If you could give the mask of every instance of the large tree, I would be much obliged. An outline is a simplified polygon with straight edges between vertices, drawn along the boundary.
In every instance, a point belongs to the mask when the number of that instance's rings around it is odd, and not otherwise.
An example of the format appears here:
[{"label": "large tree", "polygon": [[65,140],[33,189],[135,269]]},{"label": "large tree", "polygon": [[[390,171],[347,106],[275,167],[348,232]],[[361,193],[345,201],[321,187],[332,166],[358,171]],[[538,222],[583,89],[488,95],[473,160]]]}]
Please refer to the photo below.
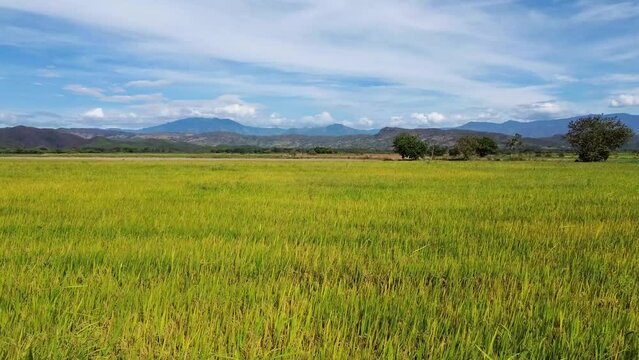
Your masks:
[{"label": "large tree", "polygon": [[633,137],[633,131],[623,123],[614,117],[606,117],[602,115],[593,115],[569,122],[569,131],[564,137],[571,145],[573,149],[577,152],[579,161],[588,162],[606,161],[612,151],[619,149]]},{"label": "large tree", "polygon": [[425,142],[415,135],[407,133],[402,133],[394,138],[393,143],[393,147],[396,152],[404,159],[416,160],[425,156],[427,152],[428,148]]},{"label": "large tree", "polygon": [[482,137],[478,139],[478,145],[476,151],[480,157],[484,157],[488,155],[493,155],[498,152],[499,148],[496,142],[492,138],[488,137]]},{"label": "large tree", "polygon": [[469,159],[474,156],[484,157],[488,155],[495,154],[497,153],[499,149],[497,143],[492,139],[488,137],[467,136],[463,136],[458,139],[456,146],[459,152],[463,155],[464,159]]},{"label": "large tree", "polygon": [[472,136],[462,136],[457,140],[456,147],[459,152],[463,157],[466,161],[477,154],[476,150],[479,145],[478,137]]}]

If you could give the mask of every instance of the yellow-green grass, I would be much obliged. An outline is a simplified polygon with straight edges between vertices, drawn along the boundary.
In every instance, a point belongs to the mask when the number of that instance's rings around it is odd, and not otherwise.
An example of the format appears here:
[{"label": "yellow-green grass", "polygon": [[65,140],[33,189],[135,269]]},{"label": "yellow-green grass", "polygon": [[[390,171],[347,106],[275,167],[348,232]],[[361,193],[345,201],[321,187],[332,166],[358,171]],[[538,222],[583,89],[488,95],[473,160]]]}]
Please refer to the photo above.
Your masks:
[{"label": "yellow-green grass", "polygon": [[43,160],[0,159],[0,358],[435,358],[568,358],[638,358],[639,350],[639,166],[637,162],[586,164],[566,162],[314,162],[240,161],[236,162]]}]

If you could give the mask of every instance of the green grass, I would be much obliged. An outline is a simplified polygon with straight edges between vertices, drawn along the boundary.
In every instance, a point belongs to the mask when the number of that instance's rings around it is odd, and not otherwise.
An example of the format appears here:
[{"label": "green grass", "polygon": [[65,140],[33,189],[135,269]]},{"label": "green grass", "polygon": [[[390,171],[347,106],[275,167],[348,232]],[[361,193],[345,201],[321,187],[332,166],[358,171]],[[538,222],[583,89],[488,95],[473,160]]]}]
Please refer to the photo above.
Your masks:
[{"label": "green grass", "polygon": [[635,359],[639,357],[639,164],[635,161],[588,164],[565,162],[307,162],[241,161],[236,162],[43,160],[0,159],[0,358],[338,358]]}]

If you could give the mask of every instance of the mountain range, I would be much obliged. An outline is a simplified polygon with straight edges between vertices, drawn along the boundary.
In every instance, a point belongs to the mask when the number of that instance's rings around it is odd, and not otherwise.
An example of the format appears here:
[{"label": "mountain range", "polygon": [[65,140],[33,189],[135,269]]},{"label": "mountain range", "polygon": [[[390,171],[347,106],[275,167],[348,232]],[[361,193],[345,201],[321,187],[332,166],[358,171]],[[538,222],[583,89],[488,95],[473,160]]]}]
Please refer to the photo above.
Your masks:
[{"label": "mountain range", "polygon": [[369,135],[376,134],[379,130],[363,130],[351,128],[340,124],[334,124],[324,127],[294,128],[267,128],[246,126],[235,121],[227,119],[207,118],[186,118],[151,127],[141,129],[139,132],[148,134],[163,133],[186,133],[197,134],[217,132],[227,132],[245,135],[262,136],[289,135],[326,136]]},{"label": "mountain range", "polygon": [[[319,136],[373,135],[379,133],[379,129],[362,130],[348,127],[338,123],[323,127],[293,128],[269,128],[246,126],[233,120],[212,118],[186,118],[151,127],[141,129],[136,132],[147,134],[170,133],[183,133],[198,134],[218,132],[226,132],[244,135],[261,136],[296,135]],[[512,120],[501,123],[485,122],[470,122],[454,129],[514,135],[518,133],[525,137],[536,138],[550,137],[565,134],[568,130],[568,124],[572,121],[584,116],[575,117],[550,120],[541,120],[525,122]],[[614,117],[623,122],[635,131],[635,133],[639,133],[639,115],[633,115],[622,113],[605,115],[610,117]]]},{"label": "mountain range", "polygon": [[[543,120],[526,122],[516,121],[507,121],[503,123],[481,122],[470,122],[457,128],[460,129],[487,132],[492,132],[513,135],[518,133],[525,137],[538,138],[548,137],[565,134],[568,130],[568,124],[572,121],[580,118],[584,116],[578,116],[569,118],[550,120]],[[631,128],[635,133],[639,134],[639,115],[633,115],[621,113],[605,115],[611,117],[615,117]]]},{"label": "mountain range", "polygon": [[[392,147],[393,137],[402,132],[410,132],[433,144],[452,146],[462,135],[489,136],[503,146],[516,132],[524,136],[524,147],[535,149],[556,149],[567,148],[567,144],[560,134],[566,133],[569,121],[577,118],[526,122],[508,121],[503,123],[473,122],[451,129],[420,129],[384,128],[380,130],[359,130],[336,124],[324,127],[287,129],[277,128],[263,128],[246,126],[232,120],[210,118],[188,118],[138,130],[74,128],[42,129],[21,126],[0,129],[0,149],[80,149],[100,151],[121,151],[166,152],[195,152],[210,151],[213,147],[228,146],[240,147],[283,148],[309,149],[315,147],[328,147],[339,149],[382,151],[389,151]],[[639,115],[613,114],[615,116],[639,133]],[[639,149],[639,137],[635,136],[627,148]]]}]

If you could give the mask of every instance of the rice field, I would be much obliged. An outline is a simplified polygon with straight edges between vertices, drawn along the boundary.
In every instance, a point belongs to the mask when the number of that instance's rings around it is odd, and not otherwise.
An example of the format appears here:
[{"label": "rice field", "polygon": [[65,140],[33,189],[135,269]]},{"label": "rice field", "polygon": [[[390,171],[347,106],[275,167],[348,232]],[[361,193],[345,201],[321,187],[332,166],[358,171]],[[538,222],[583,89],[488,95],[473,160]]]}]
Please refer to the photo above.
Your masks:
[{"label": "rice field", "polygon": [[631,160],[598,164],[581,164],[568,161],[510,162],[254,161],[123,161],[2,159],[0,163],[0,358],[314,359],[318,358],[555,359],[639,359],[639,162]]}]

